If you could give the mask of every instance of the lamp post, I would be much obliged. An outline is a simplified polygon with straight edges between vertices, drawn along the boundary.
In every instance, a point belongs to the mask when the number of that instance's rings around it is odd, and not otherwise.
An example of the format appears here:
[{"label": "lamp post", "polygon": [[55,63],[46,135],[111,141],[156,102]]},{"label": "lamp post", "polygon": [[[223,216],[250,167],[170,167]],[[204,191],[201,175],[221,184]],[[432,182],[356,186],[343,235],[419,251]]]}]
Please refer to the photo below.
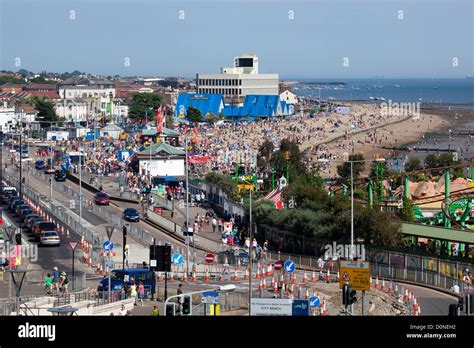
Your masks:
[{"label": "lamp post", "polygon": [[354,244],[354,200],[353,193],[354,189],[353,184],[353,165],[354,163],[377,162],[385,162],[385,158],[379,158],[381,159],[369,160],[360,160],[350,161],[352,160],[343,161],[323,159],[318,159],[318,162],[328,163],[329,162],[335,162],[350,163],[350,172],[351,198],[351,244],[349,258],[351,260],[353,260]]}]

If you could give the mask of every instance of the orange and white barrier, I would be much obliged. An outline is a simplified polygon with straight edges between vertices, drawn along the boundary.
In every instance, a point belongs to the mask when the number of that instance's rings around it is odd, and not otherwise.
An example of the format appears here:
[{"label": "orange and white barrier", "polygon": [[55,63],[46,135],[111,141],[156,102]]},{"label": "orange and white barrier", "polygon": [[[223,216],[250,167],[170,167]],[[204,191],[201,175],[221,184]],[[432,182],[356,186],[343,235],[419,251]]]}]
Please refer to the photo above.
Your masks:
[{"label": "orange and white barrier", "polygon": [[312,273],[311,282],[316,282],[317,280],[316,276],[316,272],[314,270]]},{"label": "orange and white barrier", "polygon": [[307,276],[306,271],[304,271],[303,278],[303,283],[307,283]]},{"label": "orange and white barrier", "polygon": [[260,271],[260,267],[258,264],[257,268],[256,279],[260,279],[261,278]]},{"label": "orange and white barrier", "polygon": [[275,282],[273,285],[274,293],[278,293],[278,284]]},{"label": "orange and white barrier", "polygon": [[238,281],[238,277],[237,270],[235,270],[234,273],[233,279],[234,281]]}]

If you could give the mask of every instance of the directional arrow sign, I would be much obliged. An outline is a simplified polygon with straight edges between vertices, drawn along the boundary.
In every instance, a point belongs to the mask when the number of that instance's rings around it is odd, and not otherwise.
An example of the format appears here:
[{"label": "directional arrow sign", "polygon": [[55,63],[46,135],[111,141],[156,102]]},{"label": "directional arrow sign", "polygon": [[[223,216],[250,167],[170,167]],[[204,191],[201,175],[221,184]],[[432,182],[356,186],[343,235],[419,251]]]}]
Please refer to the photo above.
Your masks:
[{"label": "directional arrow sign", "polygon": [[76,241],[70,241],[68,244],[71,249],[74,250],[75,250],[76,246],[77,248],[78,242]]},{"label": "directional arrow sign", "polygon": [[172,256],[172,261],[175,265],[179,265],[183,263],[184,259],[184,258],[181,254],[177,253],[174,253]]},{"label": "directional arrow sign", "polygon": [[310,296],[309,303],[311,308],[315,308],[319,306],[320,304],[320,298],[317,296],[312,296],[311,298]]},{"label": "directional arrow sign", "polygon": [[286,260],[284,263],[284,267],[285,271],[289,273],[293,273],[294,272],[296,267],[294,262],[291,260]]},{"label": "directional arrow sign", "polygon": [[114,247],[114,243],[109,241],[105,241],[103,244],[103,250],[105,251],[109,251],[113,250]]}]

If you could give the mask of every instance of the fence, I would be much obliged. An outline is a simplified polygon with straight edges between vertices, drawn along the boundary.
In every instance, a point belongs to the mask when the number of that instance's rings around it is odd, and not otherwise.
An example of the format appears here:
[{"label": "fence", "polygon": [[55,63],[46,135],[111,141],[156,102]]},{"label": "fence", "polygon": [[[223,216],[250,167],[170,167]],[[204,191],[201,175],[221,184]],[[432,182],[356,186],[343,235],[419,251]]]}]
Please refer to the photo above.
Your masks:
[{"label": "fence", "polygon": [[[371,274],[374,276],[384,277],[395,280],[415,282],[455,293],[453,286],[458,285],[461,294],[465,289],[465,285],[462,280],[463,270],[472,268],[473,264],[461,262],[449,261],[431,257],[388,251],[373,250],[368,252],[368,256],[367,260],[371,262]],[[316,257],[304,256],[278,252],[267,252],[267,258],[273,260],[285,260],[289,259],[296,263],[296,267],[306,269],[318,269]],[[338,263],[335,262],[332,272],[338,272]],[[328,262],[325,262],[324,270],[328,270]]]}]

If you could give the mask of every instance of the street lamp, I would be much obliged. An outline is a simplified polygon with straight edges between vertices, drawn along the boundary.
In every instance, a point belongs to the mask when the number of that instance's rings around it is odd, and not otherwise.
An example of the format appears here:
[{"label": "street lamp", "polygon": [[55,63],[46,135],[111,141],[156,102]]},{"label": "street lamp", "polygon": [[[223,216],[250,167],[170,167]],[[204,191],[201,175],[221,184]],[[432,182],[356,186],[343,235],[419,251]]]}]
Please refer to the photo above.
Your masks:
[{"label": "street lamp", "polygon": [[374,162],[385,162],[385,158],[378,158],[380,159],[370,160],[355,160],[353,161],[349,160],[343,161],[324,159],[318,159],[318,162],[328,163],[329,162],[335,162],[350,163],[351,179],[350,177],[351,187],[351,243],[349,259],[353,260],[354,238],[354,205],[353,190],[354,192],[353,183],[353,164],[355,163]]}]

